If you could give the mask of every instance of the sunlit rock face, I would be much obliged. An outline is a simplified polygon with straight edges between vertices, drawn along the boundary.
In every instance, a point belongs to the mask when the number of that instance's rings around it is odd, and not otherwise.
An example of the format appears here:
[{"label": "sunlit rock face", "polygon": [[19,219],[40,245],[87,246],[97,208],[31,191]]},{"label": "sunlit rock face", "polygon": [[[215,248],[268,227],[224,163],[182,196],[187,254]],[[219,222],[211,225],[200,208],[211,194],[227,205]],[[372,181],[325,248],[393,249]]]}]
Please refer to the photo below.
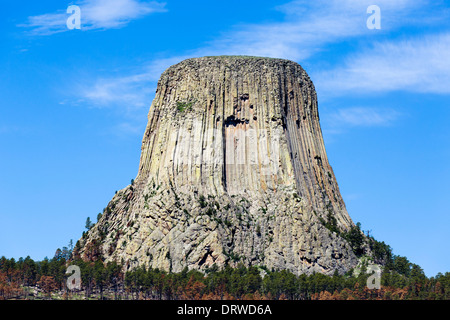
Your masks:
[{"label": "sunlit rock face", "polygon": [[296,274],[318,272],[331,274],[336,270],[342,273],[355,266],[358,261],[346,241],[322,225],[332,215],[341,230],[348,230],[353,224],[346,210],[332,169],[327,158],[320,126],[315,88],[307,74],[299,64],[288,60],[253,57],[226,56],[188,59],[167,69],[161,76],[148,117],[148,122],[143,140],[139,171],[134,183],[120,191],[113,197],[100,220],[81,241],[80,253],[89,256],[89,247],[95,246],[106,259],[126,263],[128,269],[139,265],[179,272],[185,267],[202,270],[215,264],[220,267],[239,264],[264,266],[270,269],[287,269]]}]

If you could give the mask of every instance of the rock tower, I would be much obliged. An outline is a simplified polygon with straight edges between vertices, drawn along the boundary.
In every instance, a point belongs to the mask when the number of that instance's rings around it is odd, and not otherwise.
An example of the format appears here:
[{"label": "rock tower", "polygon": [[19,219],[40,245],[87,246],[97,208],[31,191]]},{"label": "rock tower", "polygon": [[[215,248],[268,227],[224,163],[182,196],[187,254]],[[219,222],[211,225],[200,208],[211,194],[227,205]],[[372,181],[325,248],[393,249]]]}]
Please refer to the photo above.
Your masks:
[{"label": "rock tower", "polygon": [[127,269],[142,265],[179,273],[184,267],[202,270],[215,264],[219,267],[239,264],[264,266],[270,269],[286,269],[296,274],[318,272],[332,274],[335,270],[342,273],[355,266],[358,261],[348,243],[337,234],[323,226],[331,218],[339,229],[348,230],[353,224],[347,212],[332,169],[327,158],[319,122],[317,98],[314,86],[304,69],[297,63],[282,59],[236,56],[219,56],[188,59],[170,67],[161,76],[148,116],[148,122],[143,139],[139,170],[133,184],[117,192],[106,208],[100,219],[79,242],[79,252],[85,259],[100,253],[107,261],[114,260],[125,263]]}]

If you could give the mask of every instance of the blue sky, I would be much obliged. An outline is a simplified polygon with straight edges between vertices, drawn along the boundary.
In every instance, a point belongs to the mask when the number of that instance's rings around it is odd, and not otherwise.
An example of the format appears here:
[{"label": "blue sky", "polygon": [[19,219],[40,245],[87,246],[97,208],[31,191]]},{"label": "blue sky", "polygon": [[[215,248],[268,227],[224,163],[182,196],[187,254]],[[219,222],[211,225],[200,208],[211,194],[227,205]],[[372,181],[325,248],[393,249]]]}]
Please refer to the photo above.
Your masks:
[{"label": "blue sky", "polygon": [[[423,267],[429,277],[450,270],[449,228],[450,162],[450,102],[450,5],[449,1],[397,0],[265,1],[177,1],[101,0],[59,1],[4,1],[0,13],[0,250],[0,255],[17,258],[29,255],[37,260],[52,256],[57,248],[79,239],[88,215],[94,221],[117,190],[126,186],[137,174],[141,142],[157,80],[164,69],[186,58],[210,55],[257,55],[291,59],[301,64],[314,81],[318,95],[322,129],[329,158],[351,217],[377,238],[391,245],[395,254],[402,255]],[[81,7],[81,30],[69,30],[66,25],[68,6],[73,4]],[[381,11],[381,29],[367,29],[367,6],[377,4]]]}]

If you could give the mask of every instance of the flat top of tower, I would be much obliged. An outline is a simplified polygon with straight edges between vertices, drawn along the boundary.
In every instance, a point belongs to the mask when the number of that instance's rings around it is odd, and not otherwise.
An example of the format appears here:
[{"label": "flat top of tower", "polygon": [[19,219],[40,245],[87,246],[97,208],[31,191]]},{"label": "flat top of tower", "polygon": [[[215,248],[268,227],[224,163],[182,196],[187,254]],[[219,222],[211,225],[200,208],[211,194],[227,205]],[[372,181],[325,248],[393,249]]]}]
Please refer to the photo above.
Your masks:
[{"label": "flat top of tower", "polygon": [[227,60],[231,61],[236,60],[251,60],[256,61],[254,60],[271,61],[285,62],[296,63],[292,61],[287,59],[268,57],[255,56],[239,55],[220,55],[218,56],[207,56],[201,57],[189,58],[181,62],[188,61],[209,60]]},{"label": "flat top of tower", "polygon": [[180,62],[169,67],[166,71],[186,67],[192,67],[195,69],[202,66],[213,65],[219,66],[220,65],[227,65],[231,67],[244,66],[244,65],[251,66],[263,65],[275,67],[275,68],[289,65],[294,67],[303,70],[301,66],[296,62],[287,59],[267,57],[252,56],[240,55],[220,55],[218,56],[209,56],[190,58],[184,60]]},{"label": "flat top of tower", "polygon": [[199,59],[203,58],[210,59],[257,59],[276,60],[281,60],[290,61],[290,60],[279,58],[267,57],[257,56],[237,55],[220,55],[218,56],[206,56],[192,59]]}]

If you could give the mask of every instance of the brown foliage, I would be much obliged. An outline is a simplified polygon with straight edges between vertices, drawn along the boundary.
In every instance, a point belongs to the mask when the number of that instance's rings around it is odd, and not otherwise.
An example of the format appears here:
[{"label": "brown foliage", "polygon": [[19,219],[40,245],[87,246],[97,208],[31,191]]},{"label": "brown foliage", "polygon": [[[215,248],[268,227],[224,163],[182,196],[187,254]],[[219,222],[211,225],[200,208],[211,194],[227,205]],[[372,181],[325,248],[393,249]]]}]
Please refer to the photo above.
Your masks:
[{"label": "brown foliage", "polygon": [[340,292],[336,291],[332,294],[327,291],[323,291],[319,293],[315,293],[311,295],[311,300],[402,300],[407,299],[408,291],[408,287],[402,288],[398,288],[381,286],[381,289],[370,289],[366,287],[360,288],[358,282],[355,286],[353,291],[347,288],[342,289]]},{"label": "brown foliage", "polygon": [[47,276],[43,275],[37,283],[38,286],[42,289],[45,294],[46,292],[47,297],[51,297],[51,293],[58,289],[58,284],[52,276]]},{"label": "brown foliage", "polygon": [[86,246],[86,248],[83,256],[83,260],[86,261],[94,262],[100,259],[101,259],[102,253],[101,247],[101,243],[99,239],[89,242]]},{"label": "brown foliage", "polygon": [[181,295],[181,299],[184,300],[200,300],[202,297],[202,292],[206,286],[202,282],[198,281],[194,281],[193,277],[191,275],[191,277],[183,290],[182,289]]},{"label": "brown foliage", "polygon": [[13,276],[9,275],[4,272],[0,271],[0,300],[3,300],[10,299],[22,294],[23,292],[22,288],[20,286],[17,281],[15,281]]}]

